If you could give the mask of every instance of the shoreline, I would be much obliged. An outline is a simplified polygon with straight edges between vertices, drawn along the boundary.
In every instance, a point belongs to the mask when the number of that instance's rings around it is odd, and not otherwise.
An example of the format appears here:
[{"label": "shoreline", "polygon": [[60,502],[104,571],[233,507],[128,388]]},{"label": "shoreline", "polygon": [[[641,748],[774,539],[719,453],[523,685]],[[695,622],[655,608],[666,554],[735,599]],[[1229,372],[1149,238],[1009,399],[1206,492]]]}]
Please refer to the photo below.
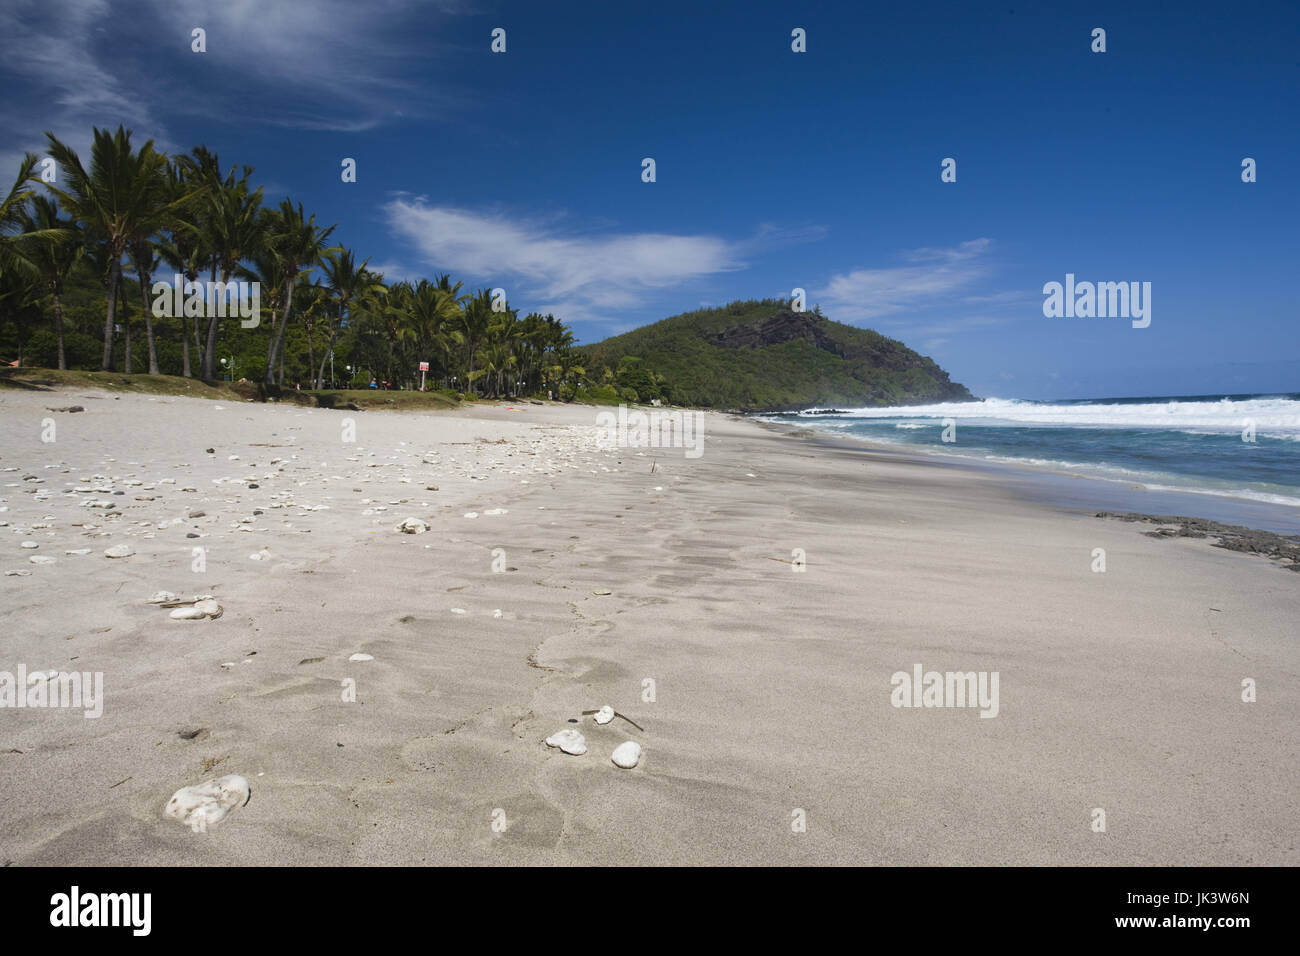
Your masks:
[{"label": "shoreline", "polygon": [[829,447],[845,446],[918,463],[931,462],[1003,475],[1005,480],[1022,488],[1027,499],[1074,512],[1097,510],[1129,512],[1152,516],[1185,515],[1227,526],[1244,527],[1284,536],[1300,535],[1300,508],[1282,503],[1261,501],[1207,490],[1189,490],[1166,487],[1153,487],[1141,481],[1067,471],[1017,460],[998,461],[902,444],[890,444],[788,423],[754,418],[755,423],[792,435],[812,436]]}]

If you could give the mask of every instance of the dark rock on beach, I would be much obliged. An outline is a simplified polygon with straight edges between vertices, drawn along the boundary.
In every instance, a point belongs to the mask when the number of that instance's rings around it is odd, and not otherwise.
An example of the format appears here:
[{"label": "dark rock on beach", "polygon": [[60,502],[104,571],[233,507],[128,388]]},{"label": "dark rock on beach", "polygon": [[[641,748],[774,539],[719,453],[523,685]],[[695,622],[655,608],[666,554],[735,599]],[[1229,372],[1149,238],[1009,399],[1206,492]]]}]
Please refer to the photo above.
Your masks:
[{"label": "dark rock on beach", "polygon": [[1300,572],[1300,538],[1197,518],[1181,516],[1166,516],[1137,513],[1098,512],[1095,517],[1132,522],[1142,522],[1161,526],[1152,531],[1142,532],[1147,536],[1159,538],[1177,537],[1196,538],[1217,538],[1212,546],[1243,553],[1258,554],[1280,562],[1284,569]]}]

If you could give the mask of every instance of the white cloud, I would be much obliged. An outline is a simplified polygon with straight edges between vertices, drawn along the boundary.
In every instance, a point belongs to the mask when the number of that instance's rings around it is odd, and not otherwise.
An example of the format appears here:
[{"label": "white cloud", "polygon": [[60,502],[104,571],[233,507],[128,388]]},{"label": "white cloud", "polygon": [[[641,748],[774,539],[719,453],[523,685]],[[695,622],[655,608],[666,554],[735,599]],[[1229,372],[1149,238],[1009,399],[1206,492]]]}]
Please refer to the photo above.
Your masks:
[{"label": "white cloud", "polygon": [[[240,121],[251,115],[260,122],[291,127],[357,132],[373,128],[396,117],[422,115],[447,108],[455,99],[445,87],[431,87],[416,77],[444,47],[437,28],[450,16],[468,11],[469,3],[446,0],[411,4],[408,0],[272,0],[142,0],[147,17],[181,40],[183,57],[175,66],[196,66],[189,83],[207,83],[216,67],[224,83],[250,95],[240,98]],[[189,35],[194,26],[205,28],[208,47],[202,62],[189,52]],[[174,104],[193,107],[198,113],[226,114],[231,103],[211,103],[203,97]]]},{"label": "white cloud", "polygon": [[630,233],[594,236],[566,235],[550,225],[464,209],[429,205],[422,200],[399,196],[384,207],[392,234],[410,244],[414,253],[426,266],[505,288],[513,296],[512,283],[529,296],[563,304],[568,319],[594,319],[602,312],[631,308],[644,303],[649,291],[744,268],[740,257],[742,244],[711,236],[652,233]]},{"label": "white cloud", "polygon": [[33,96],[6,96],[0,108],[0,125],[5,129],[8,148],[0,153],[0,167],[4,172],[6,190],[24,151],[44,154],[47,144],[44,134],[47,129],[79,152],[87,160],[93,125],[116,128],[118,124],[144,129],[158,127],[151,108],[124,79],[128,71],[103,59],[104,23],[112,21],[114,12],[105,0],[14,0],[0,5],[0,77],[7,73],[11,79],[0,80],[6,85],[20,81],[31,87]]},{"label": "white cloud", "polygon": [[952,301],[956,293],[987,277],[992,270],[986,258],[993,241],[981,237],[950,248],[922,248],[905,253],[903,257],[910,265],[888,268],[866,268],[832,276],[825,287],[816,291],[812,299],[825,307],[829,315],[840,321],[861,321]]},{"label": "white cloud", "polygon": [[[444,116],[463,99],[444,84],[429,85],[428,66],[444,48],[437,29],[451,17],[468,11],[468,0],[415,3],[398,0],[124,0],[7,0],[0,4],[0,85],[11,93],[0,102],[0,124],[6,144],[0,155],[3,170],[14,170],[23,151],[44,152],[47,129],[84,155],[88,152],[92,127],[134,129],[140,143],[152,137],[162,149],[189,148],[170,141],[164,118],[187,114],[217,125],[258,123],[288,127],[358,132],[401,118]],[[206,53],[191,52],[191,31],[198,26],[206,30]]]}]

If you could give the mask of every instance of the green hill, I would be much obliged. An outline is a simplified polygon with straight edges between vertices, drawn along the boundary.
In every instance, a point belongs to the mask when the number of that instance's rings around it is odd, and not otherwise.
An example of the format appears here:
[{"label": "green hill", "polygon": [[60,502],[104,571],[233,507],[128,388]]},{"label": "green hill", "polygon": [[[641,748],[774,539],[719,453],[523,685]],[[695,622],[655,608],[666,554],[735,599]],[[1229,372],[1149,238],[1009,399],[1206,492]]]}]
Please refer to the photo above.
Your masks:
[{"label": "green hill", "polygon": [[642,401],[659,396],[675,404],[763,411],[818,407],[910,404],[946,400],[971,400],[973,396],[930,359],[879,333],[834,322],[816,313],[791,311],[785,301],[768,299],[733,302],[727,306],[684,313],[581,348],[588,374],[602,367],[609,369],[621,395],[629,386]]}]

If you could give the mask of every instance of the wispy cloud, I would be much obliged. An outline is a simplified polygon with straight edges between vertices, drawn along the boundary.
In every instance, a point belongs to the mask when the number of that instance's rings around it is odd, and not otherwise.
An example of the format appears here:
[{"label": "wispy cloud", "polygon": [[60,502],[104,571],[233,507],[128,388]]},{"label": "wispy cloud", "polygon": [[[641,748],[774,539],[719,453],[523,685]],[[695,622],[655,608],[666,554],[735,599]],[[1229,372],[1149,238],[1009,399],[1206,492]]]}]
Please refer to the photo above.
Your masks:
[{"label": "wispy cloud", "polygon": [[[148,17],[175,36],[184,57],[176,66],[195,66],[190,82],[209,82],[215,69],[230,92],[248,90],[250,99],[239,98],[241,123],[250,112],[259,122],[296,128],[360,132],[399,118],[414,118],[447,108],[457,100],[446,85],[430,86],[426,70],[441,48],[436,25],[469,10],[468,2],[410,2],[406,0],[272,0],[140,0]],[[205,96],[175,104],[199,112],[228,112],[231,102],[210,103]],[[207,33],[206,64],[189,52],[190,30],[201,26]]]},{"label": "wispy cloud", "polygon": [[824,287],[815,291],[813,299],[824,306],[836,320],[851,322],[870,320],[913,309],[925,308],[952,301],[957,293],[988,277],[992,271],[988,256],[993,240],[980,238],[947,248],[924,248],[909,251],[902,256],[907,265],[885,268],[866,268],[832,276]]},{"label": "wispy cloud", "polygon": [[907,323],[906,328],[909,336],[922,336],[921,345],[924,350],[934,350],[948,343],[951,336],[973,332],[981,332],[1007,324],[1015,319],[1005,316],[970,315],[946,320],[931,322]]},{"label": "wispy cloud", "polygon": [[106,0],[13,0],[0,5],[0,79],[7,89],[23,88],[27,95],[6,95],[0,105],[0,128],[4,128],[7,148],[0,156],[6,174],[12,174],[23,151],[44,152],[46,129],[82,152],[89,147],[92,125],[158,128],[158,121],[151,107],[131,82],[131,71],[110,58],[111,50],[105,50],[105,24],[113,21],[113,11]]},{"label": "wispy cloud", "polygon": [[[8,0],[0,5],[0,84],[9,92],[0,103],[0,126],[7,146],[0,159],[10,169],[24,150],[43,152],[47,129],[80,151],[89,145],[92,126],[133,128],[141,139],[154,138],[162,149],[178,148],[169,138],[168,120],[188,115],[214,124],[249,123],[304,129],[357,132],[395,121],[443,115],[466,100],[447,83],[430,83],[439,46],[437,26],[470,9],[467,1],[411,3],[403,0],[143,0]],[[191,32],[198,27],[206,32],[206,53],[191,51]]]},{"label": "wispy cloud", "polygon": [[391,232],[409,245],[424,265],[504,287],[513,295],[512,284],[534,299],[547,300],[552,304],[541,308],[564,308],[569,319],[592,319],[612,310],[631,308],[643,303],[650,291],[744,268],[743,243],[706,235],[681,235],[658,233],[566,234],[550,223],[513,218],[504,214],[432,205],[421,199],[402,196],[391,201],[384,207]]}]

